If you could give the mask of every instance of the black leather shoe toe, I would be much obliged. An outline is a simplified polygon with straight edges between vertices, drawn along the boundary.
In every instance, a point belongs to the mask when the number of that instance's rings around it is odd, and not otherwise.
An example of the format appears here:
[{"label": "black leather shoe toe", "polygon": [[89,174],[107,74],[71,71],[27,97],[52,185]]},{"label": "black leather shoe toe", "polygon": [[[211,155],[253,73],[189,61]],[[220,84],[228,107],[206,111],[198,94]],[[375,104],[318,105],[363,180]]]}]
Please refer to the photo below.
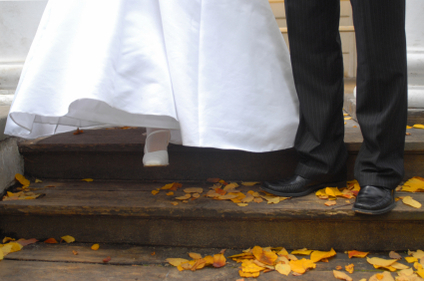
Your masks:
[{"label": "black leather shoe toe", "polygon": [[392,210],[395,206],[394,191],[386,188],[373,186],[363,186],[359,192],[355,203],[352,209],[357,213],[372,215],[378,215],[386,213]]},{"label": "black leather shoe toe", "polygon": [[346,181],[344,175],[340,177],[336,178],[332,177],[322,177],[318,179],[313,180],[304,178],[298,175],[294,175],[293,177],[283,180],[274,182],[263,182],[262,189],[267,192],[280,196],[289,197],[297,197],[306,195],[325,187],[346,187]]}]

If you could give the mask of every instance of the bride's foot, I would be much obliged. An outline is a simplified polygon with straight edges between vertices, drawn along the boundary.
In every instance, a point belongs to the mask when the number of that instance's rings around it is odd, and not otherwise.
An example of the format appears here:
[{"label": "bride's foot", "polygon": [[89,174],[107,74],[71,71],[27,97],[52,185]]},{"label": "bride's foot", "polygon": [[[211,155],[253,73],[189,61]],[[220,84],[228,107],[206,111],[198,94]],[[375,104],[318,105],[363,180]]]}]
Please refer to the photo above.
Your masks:
[{"label": "bride's foot", "polygon": [[169,163],[168,156],[167,147],[169,143],[171,135],[169,130],[157,129],[156,130],[148,129],[147,131],[147,135],[145,143],[144,150],[143,162],[144,166],[167,166]]}]

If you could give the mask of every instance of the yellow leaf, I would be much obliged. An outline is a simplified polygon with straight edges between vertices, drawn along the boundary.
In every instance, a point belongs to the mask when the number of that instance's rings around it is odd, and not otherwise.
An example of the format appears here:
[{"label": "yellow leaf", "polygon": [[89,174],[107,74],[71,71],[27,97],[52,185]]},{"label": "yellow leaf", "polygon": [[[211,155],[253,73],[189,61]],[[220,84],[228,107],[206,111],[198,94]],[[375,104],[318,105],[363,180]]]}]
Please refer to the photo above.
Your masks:
[{"label": "yellow leaf", "polygon": [[193,259],[195,260],[202,259],[202,256],[200,254],[191,252],[190,254],[189,252],[189,256]]},{"label": "yellow leaf", "polygon": [[150,192],[154,195],[158,194],[159,192],[159,190],[153,190]]},{"label": "yellow leaf", "polygon": [[192,198],[199,198],[201,195],[198,193],[192,193]]},{"label": "yellow leaf", "polygon": [[244,186],[253,186],[258,184],[261,182],[242,182],[240,183]]},{"label": "yellow leaf", "polygon": [[75,238],[71,236],[67,235],[60,238],[62,239],[67,243],[71,243],[75,241]]},{"label": "yellow leaf", "polygon": [[11,251],[12,253],[12,249],[13,245],[12,245],[8,243],[8,244],[3,245],[3,247],[1,249],[3,253],[4,256],[8,255]]},{"label": "yellow leaf", "polygon": [[92,250],[98,250],[99,248],[99,244],[93,244],[91,247]]},{"label": "yellow leaf", "polygon": [[199,193],[199,194],[203,193],[203,188],[193,187],[191,188],[185,188],[183,191],[186,193]]},{"label": "yellow leaf", "polygon": [[317,262],[325,258],[329,258],[334,256],[336,255],[336,251],[335,253],[334,249],[331,249],[331,250],[327,252],[319,251],[313,251],[310,258],[312,262]]},{"label": "yellow leaf", "polygon": [[406,181],[402,186],[402,190],[400,191],[413,192],[424,191],[424,178],[420,177],[414,177]]},{"label": "yellow leaf", "polygon": [[205,265],[212,265],[214,260],[212,256],[208,255],[203,258],[204,259],[206,263]]},{"label": "yellow leaf", "polygon": [[300,249],[292,251],[291,254],[296,255],[296,254],[301,255],[310,255],[313,251],[314,250],[309,250],[305,248],[301,249]]},{"label": "yellow leaf", "polygon": [[252,196],[256,198],[260,198],[260,194],[257,192],[250,190],[246,193],[253,195]]},{"label": "yellow leaf", "polygon": [[4,255],[2,250],[0,247],[0,260],[3,260],[4,259]]},{"label": "yellow leaf", "polygon": [[424,125],[422,124],[415,124],[414,123],[413,128],[418,129],[424,129]]},{"label": "yellow leaf", "polygon": [[344,120],[351,120],[353,118],[351,117],[345,117]]},{"label": "yellow leaf", "polygon": [[4,251],[7,245],[10,246],[10,249],[8,249],[8,254],[9,252],[11,253],[19,251],[24,247],[22,245],[16,242],[10,242],[8,243],[3,246],[3,249]]},{"label": "yellow leaf", "polygon": [[240,186],[236,183],[234,182],[231,183],[226,185],[226,186],[222,189],[226,191],[234,189]]},{"label": "yellow leaf", "polygon": [[408,125],[407,124],[406,129],[412,129],[413,127]]},{"label": "yellow leaf", "polygon": [[408,266],[407,266],[398,262],[396,262],[390,266],[398,270],[408,269],[410,267]]},{"label": "yellow leaf", "polygon": [[241,268],[241,270],[245,273],[254,273],[259,272],[266,269],[267,268],[258,265],[251,260],[246,260],[242,263]]},{"label": "yellow leaf", "polygon": [[292,271],[297,273],[301,274],[305,273],[307,269],[311,268],[315,268],[317,266],[310,260],[308,260],[304,258],[303,259],[295,261],[290,261],[290,264]]},{"label": "yellow leaf", "polygon": [[422,270],[423,269],[423,265],[417,262],[414,263],[414,268],[417,270]]},{"label": "yellow leaf", "polygon": [[172,202],[170,203],[175,206],[179,204],[180,203],[174,201]]},{"label": "yellow leaf", "polygon": [[243,207],[248,206],[248,204],[246,203],[237,203],[238,206]]},{"label": "yellow leaf", "polygon": [[278,264],[275,266],[275,270],[281,274],[284,275],[288,276],[291,271],[291,268],[289,264]]},{"label": "yellow leaf", "polygon": [[249,277],[255,278],[259,276],[260,274],[260,272],[256,272],[250,273],[244,272],[241,270],[239,270],[239,274],[241,278],[242,277],[251,278]]},{"label": "yellow leaf", "polygon": [[418,259],[414,257],[405,257],[405,260],[409,263],[413,263],[418,262]]},{"label": "yellow leaf", "polygon": [[324,203],[326,206],[333,206],[337,204],[335,200],[333,200],[329,201],[331,200],[327,201]]},{"label": "yellow leaf", "polygon": [[162,190],[169,190],[176,191],[177,189],[182,187],[182,184],[176,182],[172,182],[174,183],[167,184],[160,188]]},{"label": "yellow leaf", "polygon": [[184,263],[190,262],[186,259],[178,258],[167,258],[166,261],[170,264],[176,267],[180,266],[183,262]]},{"label": "yellow leaf", "polygon": [[335,278],[342,280],[348,281],[352,281],[353,279],[349,276],[343,272],[338,271],[334,270],[333,269],[333,274]]},{"label": "yellow leaf", "polygon": [[16,239],[8,237],[6,237],[4,238],[2,243],[5,243],[11,241],[15,241]]},{"label": "yellow leaf", "polygon": [[342,194],[338,188],[336,187],[326,187],[325,190],[325,192],[328,196],[333,197],[342,196]]},{"label": "yellow leaf", "polygon": [[405,196],[402,200],[403,203],[412,207],[417,208],[421,208],[422,204],[415,200],[410,196]]},{"label": "yellow leaf", "polygon": [[166,193],[167,196],[171,196],[174,195],[174,192],[171,191],[171,192]]},{"label": "yellow leaf", "polygon": [[352,274],[354,270],[354,264],[348,264],[350,265],[346,265],[345,268],[346,271]]},{"label": "yellow leaf", "polygon": [[193,266],[192,264],[191,271],[194,271],[202,268],[206,265],[206,261],[205,260],[201,258],[202,259],[197,259],[195,263],[194,264]]},{"label": "yellow leaf", "polygon": [[242,200],[241,198],[242,203],[249,203],[253,201],[255,197],[251,194],[249,193],[248,192]]},{"label": "yellow leaf", "polygon": [[376,257],[372,257],[374,258],[367,258],[367,262],[373,265],[376,265],[380,267],[388,267],[392,265],[393,263],[397,262],[397,259],[391,259],[389,260]]},{"label": "yellow leaf", "polygon": [[319,190],[315,193],[317,197],[319,197],[321,199],[328,199],[328,196],[325,191],[325,187],[324,189],[321,189]]},{"label": "yellow leaf", "polygon": [[278,258],[278,256],[272,251],[269,248],[265,249],[260,248],[262,247],[256,246],[252,249],[252,253],[258,261],[264,264],[271,265],[273,265]]},{"label": "yellow leaf", "polygon": [[30,185],[30,181],[27,179],[22,175],[18,173],[16,174],[15,175],[15,179],[19,182],[24,186],[28,186]]},{"label": "yellow leaf", "polygon": [[259,203],[263,202],[263,199],[261,198],[255,198],[254,201],[255,203]]},{"label": "yellow leaf", "polygon": [[175,197],[175,199],[180,200],[186,200],[190,198],[191,196],[192,195],[188,193],[184,195],[183,196]]},{"label": "yellow leaf", "polygon": [[86,178],[81,180],[82,181],[89,182],[93,182],[93,179],[91,178]]},{"label": "yellow leaf", "polygon": [[218,268],[222,267],[226,265],[226,259],[224,255],[222,254],[215,254],[213,257],[213,266],[217,268]]},{"label": "yellow leaf", "polygon": [[282,248],[277,254],[277,255],[282,256],[288,256],[289,255],[288,251],[284,248]]},{"label": "yellow leaf", "polygon": [[422,278],[424,278],[424,271],[422,268],[420,271],[419,269],[416,273]]},{"label": "yellow leaf", "polygon": [[42,180],[39,179],[35,179],[35,183],[42,183]]},{"label": "yellow leaf", "polygon": [[362,252],[354,250],[352,251],[348,251],[348,254],[349,258],[355,257],[362,258],[366,257],[367,256],[369,252]]},{"label": "yellow leaf", "polygon": [[414,257],[418,259],[420,259],[424,258],[424,251],[420,250],[418,250],[415,252],[408,251],[408,254],[413,256]]},{"label": "yellow leaf", "polygon": [[378,273],[370,277],[369,281],[394,281],[393,277],[392,276],[389,272],[385,272],[381,273]]}]

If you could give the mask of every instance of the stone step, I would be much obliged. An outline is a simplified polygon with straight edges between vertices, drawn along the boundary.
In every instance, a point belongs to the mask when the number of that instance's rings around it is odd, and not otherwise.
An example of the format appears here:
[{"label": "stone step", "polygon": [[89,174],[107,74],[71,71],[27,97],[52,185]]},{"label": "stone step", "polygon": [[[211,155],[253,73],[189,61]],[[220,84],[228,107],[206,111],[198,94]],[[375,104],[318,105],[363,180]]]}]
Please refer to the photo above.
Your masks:
[{"label": "stone step", "polygon": [[[42,139],[20,142],[19,149],[25,160],[25,173],[30,176],[39,178],[62,179],[79,179],[83,178],[133,180],[202,180],[212,177],[217,177],[229,180],[251,180],[255,181],[272,180],[286,177],[292,174],[297,162],[297,154],[293,149],[266,153],[254,153],[206,148],[198,148],[169,145],[170,163],[169,167],[144,168],[142,163],[144,140],[143,129],[133,128],[131,129],[113,129],[87,130],[81,134],[75,135],[71,132]],[[409,129],[410,135],[406,136],[405,157],[405,179],[424,174],[424,130]],[[347,120],[345,127],[345,141],[349,152],[348,167],[348,178],[353,180],[353,166],[362,141],[359,125],[353,120]]]},{"label": "stone step", "polygon": [[[230,201],[218,201],[204,196],[213,183],[208,182],[183,182],[183,187],[169,197],[163,189],[155,196],[150,191],[164,186],[164,182],[120,181],[56,181],[46,180],[41,183],[31,183],[30,188],[45,195],[35,200],[0,201],[0,236],[44,239],[69,235],[77,238],[79,242],[96,243],[123,243],[156,246],[207,247],[230,248],[247,248],[257,245],[269,246],[280,245],[293,249],[304,248],[327,250],[332,247],[340,251],[356,249],[369,251],[419,249],[424,248],[424,210],[411,208],[398,201],[396,208],[388,214],[377,216],[356,215],[351,209],[354,200],[338,199],[336,206],[328,207],[324,205],[325,200],[318,199],[314,194],[299,198],[294,198],[271,204],[250,202],[248,206],[242,207]],[[174,206],[171,202],[177,200],[173,197],[184,195],[183,189],[188,187],[200,187],[205,188],[200,198]],[[239,188],[243,193],[251,190],[260,192],[259,184],[251,187],[243,186]],[[424,204],[424,193],[412,195],[416,200]],[[398,192],[397,196],[411,195]]]}]

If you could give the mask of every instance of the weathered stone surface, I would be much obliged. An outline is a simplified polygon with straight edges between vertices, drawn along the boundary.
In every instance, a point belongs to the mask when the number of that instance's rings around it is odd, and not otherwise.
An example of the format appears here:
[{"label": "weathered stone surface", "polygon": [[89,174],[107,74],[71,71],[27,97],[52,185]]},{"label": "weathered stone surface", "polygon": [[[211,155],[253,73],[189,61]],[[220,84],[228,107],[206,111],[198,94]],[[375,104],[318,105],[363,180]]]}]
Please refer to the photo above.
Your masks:
[{"label": "weathered stone surface", "polygon": [[14,183],[14,177],[17,172],[23,174],[24,168],[23,158],[19,153],[17,143],[18,140],[15,138],[8,138],[0,141],[0,194],[9,186]]}]

